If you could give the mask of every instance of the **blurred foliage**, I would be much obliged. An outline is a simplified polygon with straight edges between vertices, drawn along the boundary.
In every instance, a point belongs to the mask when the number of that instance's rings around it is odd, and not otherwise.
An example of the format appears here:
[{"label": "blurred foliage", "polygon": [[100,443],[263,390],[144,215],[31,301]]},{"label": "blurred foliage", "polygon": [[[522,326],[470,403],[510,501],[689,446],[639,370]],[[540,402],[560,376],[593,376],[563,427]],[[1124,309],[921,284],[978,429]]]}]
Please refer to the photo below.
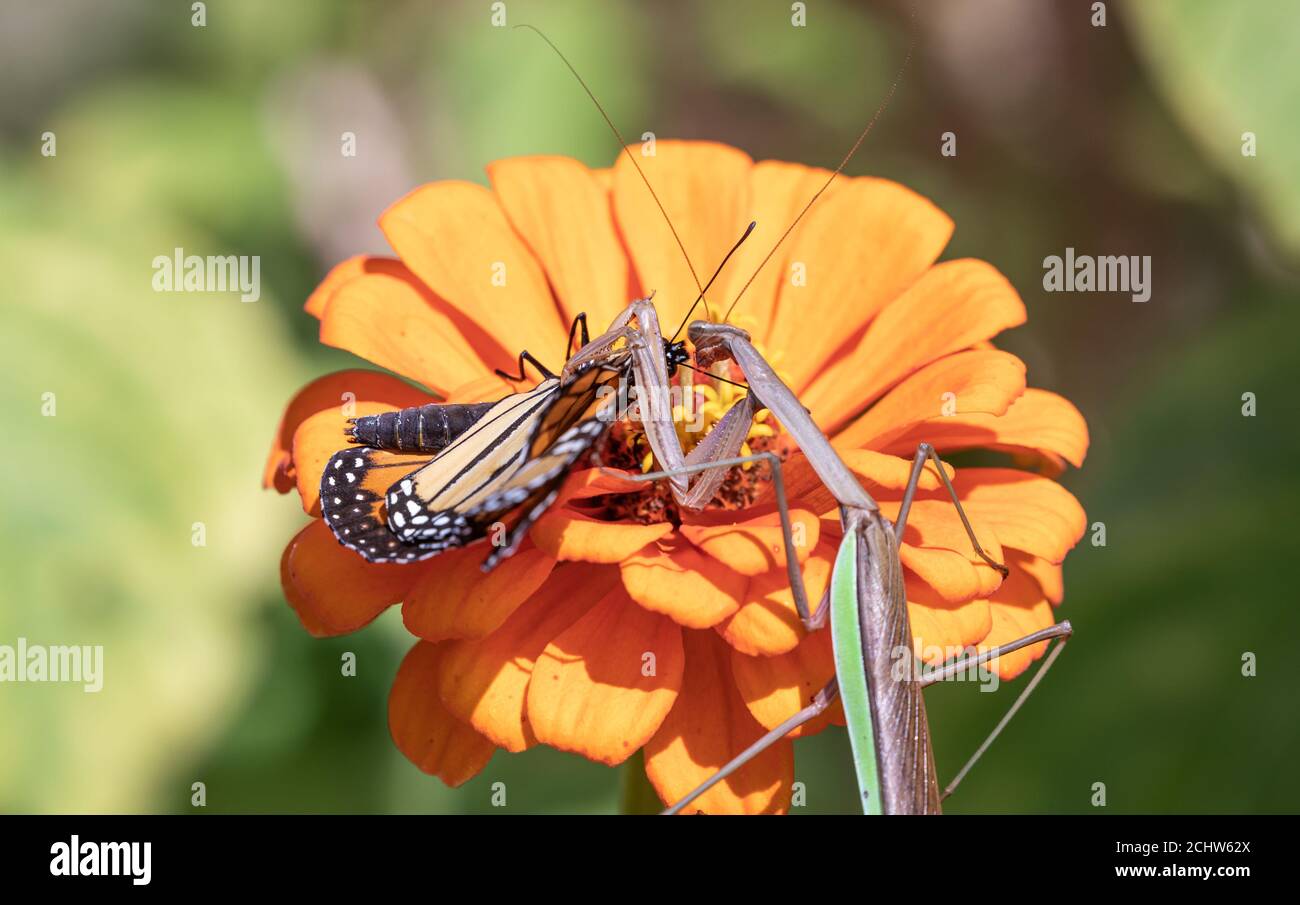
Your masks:
[{"label": "blurred foliage", "polygon": [[[506,781],[511,812],[603,813],[646,805],[618,773],[548,749],[498,756],[480,776],[454,791],[421,774],[393,749],[386,730],[386,691],[409,640],[395,610],[353,637],[311,640],[282,601],[276,578],[280,548],[303,518],[295,501],[258,489],[263,457],[285,400],[309,378],[354,361],[318,345],[301,302],[336,256],[318,245],[313,198],[363,246],[379,240],[372,221],[396,195],[294,157],[292,148],[338,142],[336,127],[284,86],[319,85],[314,99],[347,122],[382,104],[383,143],[410,167],[390,179],[475,178],[489,160],[520,153],[564,153],[604,167],[617,150],[600,118],[562,64],[534,34],[489,26],[489,4],[209,1],[207,28],[192,28],[189,3],[49,1],[0,11],[0,49],[12,76],[0,83],[0,263],[7,278],[0,344],[11,478],[0,484],[6,543],[0,554],[0,642],[105,644],[107,684],[97,696],[63,685],[0,687],[0,809],[189,811],[190,783],[207,783],[209,812],[487,812],[491,784]],[[952,811],[1090,811],[1091,784],[1106,782],[1110,811],[1296,810],[1294,690],[1283,648],[1299,627],[1284,568],[1294,545],[1296,429],[1291,419],[1297,242],[1296,18],[1279,4],[1113,3],[1106,29],[1088,25],[1088,4],[1007,0],[971,19],[969,3],[920,3],[920,41],[896,101],[849,170],[893,177],[936,200],[958,223],[948,256],[978,255],[999,266],[1026,297],[1031,321],[1004,343],[1028,362],[1032,381],[1070,396],[1088,415],[1094,443],[1086,468],[1065,480],[1110,535],[1107,548],[1082,544],[1068,560],[1066,605],[1078,633],[1051,676],[946,807]],[[908,33],[903,4],[811,3],[807,29],[790,30],[788,2],[509,2],[510,22],[540,25],[582,72],[624,134],[717,138],[764,156],[834,166],[891,81]],[[1153,255],[1157,294],[1144,306],[1120,296],[1048,297],[1041,292],[1042,258],[1065,248]],[[264,295],[250,305],[229,294],[154,294],[150,261],[178,246],[195,253],[260,254]],[[1020,687],[989,695],[958,684],[928,694],[940,776],[951,777]],[[796,745],[810,813],[845,811],[855,799],[843,732],[831,731]],[[958,132],[959,157],[939,157],[939,135]],[[1240,157],[1240,132],[1259,134],[1259,157]],[[1259,677],[1241,677],[1241,652],[1258,654]],[[39,156],[43,131],[57,133],[58,157]],[[1240,395],[1258,394],[1259,417],[1242,418]],[[340,675],[343,653],[358,655],[358,677]],[[40,416],[44,392],[56,393],[58,417]],[[194,521],[207,524],[207,547],[190,545]]]}]

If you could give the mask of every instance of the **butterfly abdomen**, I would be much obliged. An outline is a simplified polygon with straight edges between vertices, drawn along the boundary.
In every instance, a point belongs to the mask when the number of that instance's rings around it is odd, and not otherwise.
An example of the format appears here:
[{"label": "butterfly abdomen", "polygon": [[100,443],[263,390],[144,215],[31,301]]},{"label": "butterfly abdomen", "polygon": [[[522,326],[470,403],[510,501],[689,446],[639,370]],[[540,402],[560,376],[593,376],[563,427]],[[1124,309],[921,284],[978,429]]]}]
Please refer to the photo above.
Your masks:
[{"label": "butterfly abdomen", "polygon": [[480,419],[495,403],[450,404],[434,403],[352,419],[348,434],[356,443],[375,448],[403,452],[436,453],[445,448]]}]

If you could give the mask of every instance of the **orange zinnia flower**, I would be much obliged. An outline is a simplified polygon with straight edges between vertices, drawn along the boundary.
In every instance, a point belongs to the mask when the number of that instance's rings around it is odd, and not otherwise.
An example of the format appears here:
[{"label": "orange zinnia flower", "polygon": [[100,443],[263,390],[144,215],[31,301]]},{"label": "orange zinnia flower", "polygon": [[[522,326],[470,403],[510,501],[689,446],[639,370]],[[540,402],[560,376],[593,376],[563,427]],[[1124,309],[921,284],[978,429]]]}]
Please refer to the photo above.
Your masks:
[{"label": "orange zinnia flower", "polygon": [[[622,487],[590,466],[577,472],[521,550],[485,577],[482,544],[410,565],[372,565],[338,544],[319,518],[318,488],[324,463],[345,443],[344,418],[431,401],[433,397],[392,376],[357,369],[327,376],[305,387],[287,407],[264,477],[282,493],[296,488],[312,521],[285,548],[281,571],[286,596],[308,630],[323,637],[357,630],[397,601],[416,642],[399,669],[390,697],[390,727],[397,745],[419,767],[456,786],[478,773],[498,747],[514,752],[541,743],[614,766],[643,748],[647,775],[665,803],[678,799],[763,733],[803,706],[834,675],[827,630],[806,635],[795,615],[769,489],[756,468],[747,477],[755,493],[736,506],[663,518],[640,517]],[[917,653],[932,663],[970,645],[996,645],[1048,625],[1063,593],[1061,563],[1086,526],[1081,506],[1050,477],[1085,457],[1088,431],[1076,408],[1056,394],[1026,387],[1024,364],[989,341],[1025,319],[1025,308],[1012,286],[990,265],[970,258],[935,264],[954,226],[930,201],[886,179],[844,177],[833,184],[743,296],[737,315],[888,514],[894,517],[917,442],[930,441],[942,454],[979,447],[1000,451],[1035,469],[963,468],[953,479],[985,550],[1012,568],[1005,582],[977,556],[935,474],[926,473],[901,548]],[[512,390],[491,373],[526,347],[557,370],[569,320],[584,310],[601,330],[628,301],[652,291],[666,329],[674,328],[696,295],[696,284],[645,187],[627,158],[596,172],[569,158],[545,157],[504,160],[489,167],[492,189],[459,181],[427,184],[395,203],[379,221],[398,257],[356,257],[333,268],[305,306],[321,322],[321,342],[350,351],[451,401],[490,401]],[[760,224],[710,295],[729,301],[828,172],[789,163],[761,162],[717,143],[663,141],[642,162],[697,267],[712,268],[752,218]],[[839,532],[834,503],[796,451],[784,466],[793,516],[807,534],[800,555],[813,602],[825,588]],[[792,744],[786,739],[696,802],[707,812],[773,812],[787,808],[793,779]],[[1041,646],[1001,658],[999,673],[1012,678],[1042,653]],[[843,716],[834,709],[796,734],[813,734]],[[789,449],[780,433],[764,442]]]}]

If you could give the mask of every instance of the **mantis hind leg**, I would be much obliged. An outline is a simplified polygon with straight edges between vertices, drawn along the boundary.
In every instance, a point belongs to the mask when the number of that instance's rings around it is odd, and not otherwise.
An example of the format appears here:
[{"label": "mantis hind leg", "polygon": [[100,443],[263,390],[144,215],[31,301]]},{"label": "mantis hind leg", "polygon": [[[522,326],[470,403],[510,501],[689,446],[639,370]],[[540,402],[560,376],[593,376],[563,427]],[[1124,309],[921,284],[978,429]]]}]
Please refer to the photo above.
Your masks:
[{"label": "mantis hind leg", "polygon": [[919,481],[922,470],[927,461],[932,461],[939,476],[948,492],[976,553],[987,563],[1002,574],[1005,579],[1009,573],[1009,568],[1003,563],[997,562],[983,550],[968,518],[965,513],[956,491],[947,474],[940,459],[932,446],[923,442],[918,445],[895,526],[895,539],[901,542],[908,515]]}]

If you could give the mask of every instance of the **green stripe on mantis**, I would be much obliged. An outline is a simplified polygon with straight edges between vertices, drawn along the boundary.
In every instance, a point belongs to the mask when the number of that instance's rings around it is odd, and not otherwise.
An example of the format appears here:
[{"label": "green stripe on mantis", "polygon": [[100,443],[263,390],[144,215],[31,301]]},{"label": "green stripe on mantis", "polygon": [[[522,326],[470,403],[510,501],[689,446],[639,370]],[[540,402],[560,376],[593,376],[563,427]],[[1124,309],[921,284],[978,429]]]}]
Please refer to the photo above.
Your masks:
[{"label": "green stripe on mantis", "polygon": [[883,800],[880,793],[869,687],[866,673],[859,613],[857,556],[858,534],[851,529],[845,535],[838,552],[831,577],[830,622],[839,694],[845,715],[864,814],[882,815]]}]

